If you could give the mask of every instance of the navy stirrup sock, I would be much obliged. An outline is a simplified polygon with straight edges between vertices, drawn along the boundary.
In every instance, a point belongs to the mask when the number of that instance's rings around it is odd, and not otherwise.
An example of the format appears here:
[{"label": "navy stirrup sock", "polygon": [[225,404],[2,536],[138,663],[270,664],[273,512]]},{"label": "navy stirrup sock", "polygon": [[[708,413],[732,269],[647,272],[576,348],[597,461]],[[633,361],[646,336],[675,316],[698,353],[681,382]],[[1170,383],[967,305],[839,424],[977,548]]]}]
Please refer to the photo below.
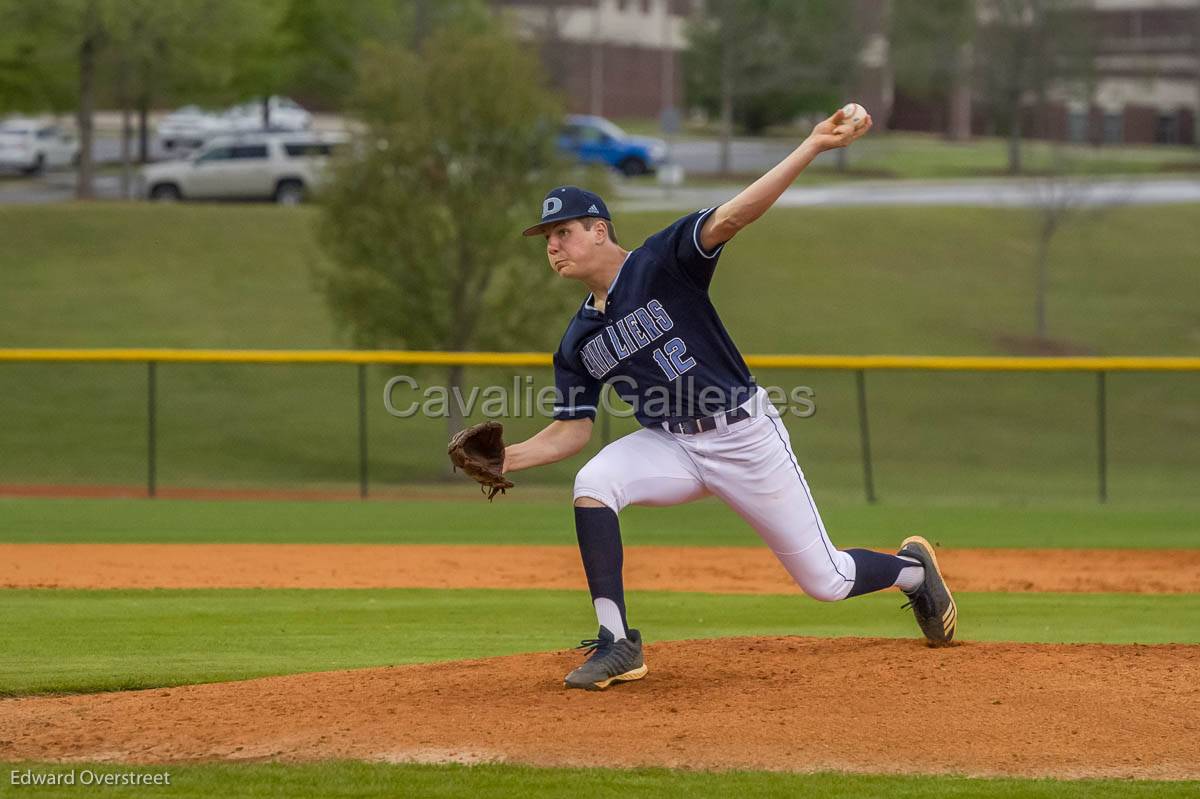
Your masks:
[{"label": "navy stirrup sock", "polygon": [[623,561],[623,552],[618,518],[615,512],[605,507],[574,507],[578,543],[590,592],[594,603],[597,598],[606,598],[615,603],[620,613],[622,625],[628,630],[622,575]]},{"label": "navy stirrup sock", "polygon": [[915,565],[913,561],[908,560],[892,555],[864,549],[854,548],[843,550],[854,559],[856,569],[855,582],[847,597],[852,597],[881,590],[895,585],[902,569]]}]

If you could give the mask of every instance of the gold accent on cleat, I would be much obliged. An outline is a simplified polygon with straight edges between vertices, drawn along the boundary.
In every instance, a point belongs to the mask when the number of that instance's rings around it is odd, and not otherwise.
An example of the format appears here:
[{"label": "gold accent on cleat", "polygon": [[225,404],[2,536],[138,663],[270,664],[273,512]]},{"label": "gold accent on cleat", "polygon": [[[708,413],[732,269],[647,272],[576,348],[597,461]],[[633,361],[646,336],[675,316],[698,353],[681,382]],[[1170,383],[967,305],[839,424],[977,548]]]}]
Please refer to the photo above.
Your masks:
[{"label": "gold accent on cleat", "polygon": [[592,684],[596,690],[602,690],[608,687],[614,682],[621,681],[631,681],[644,678],[648,672],[648,668],[644,663],[641,667]]},{"label": "gold accent on cleat", "polygon": [[957,614],[956,605],[952,604],[949,609],[943,620],[943,624],[944,632],[947,638],[952,638],[956,626],[957,618]]}]

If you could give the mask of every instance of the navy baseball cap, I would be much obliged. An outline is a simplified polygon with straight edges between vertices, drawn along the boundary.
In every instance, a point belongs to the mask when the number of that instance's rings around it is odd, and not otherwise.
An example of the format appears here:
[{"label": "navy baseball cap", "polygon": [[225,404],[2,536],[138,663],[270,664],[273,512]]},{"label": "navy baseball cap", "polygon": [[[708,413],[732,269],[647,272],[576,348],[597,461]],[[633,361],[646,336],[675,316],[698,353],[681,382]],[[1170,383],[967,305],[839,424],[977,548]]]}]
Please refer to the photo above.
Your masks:
[{"label": "navy baseball cap", "polygon": [[533,236],[541,233],[544,226],[550,223],[586,217],[595,217],[611,221],[611,217],[603,200],[595,193],[573,186],[560,186],[547,193],[542,205],[541,221],[523,231],[523,236]]}]

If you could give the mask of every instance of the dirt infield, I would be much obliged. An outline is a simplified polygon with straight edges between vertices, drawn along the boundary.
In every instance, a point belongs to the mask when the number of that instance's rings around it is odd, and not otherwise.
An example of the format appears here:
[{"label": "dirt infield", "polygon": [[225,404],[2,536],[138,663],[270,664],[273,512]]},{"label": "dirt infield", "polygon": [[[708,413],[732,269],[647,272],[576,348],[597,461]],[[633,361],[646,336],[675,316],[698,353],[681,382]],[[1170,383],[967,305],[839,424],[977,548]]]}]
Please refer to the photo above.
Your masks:
[{"label": "dirt infield", "polygon": [[[776,637],[652,643],[647,646],[648,679],[597,693],[563,690],[560,678],[581,660],[576,652],[537,653],[482,660],[297,675],[164,689],[0,700],[0,761],[43,760],[154,763],[213,760],[307,761],[342,758],[395,762],[509,762],[548,766],[632,766],[1028,776],[1200,779],[1200,646],[1072,645],[971,643],[935,651],[914,640]],[[0,586],[8,588],[355,588],[378,587],[586,589],[576,547],[172,544],[2,544],[0,548]],[[939,550],[939,559],[957,591],[1114,591],[1167,593],[1200,591],[1200,550]],[[628,547],[625,580],[630,589],[730,593],[790,593],[798,591],[766,548]]]},{"label": "dirt infield", "polygon": [[[219,544],[0,544],[0,588],[419,588],[586,589],[576,547],[515,546],[262,545]],[[950,584],[958,591],[1200,593],[1200,550],[1086,550],[954,549],[938,551]],[[698,591],[721,593],[790,593],[798,590],[768,549],[751,547],[693,548],[669,547],[627,547],[625,561],[626,586],[635,590]]]},{"label": "dirt infield", "polygon": [[301,675],[123,693],[0,700],[0,760],[94,760],[151,763],[198,760],[273,759],[299,761],[339,758],[393,761],[506,761],[539,765],[658,766],[1077,777],[1200,778],[1200,741],[1194,731],[1200,708],[1200,646],[970,644],[934,651],[915,641],[879,639],[741,638],[648,644],[649,678],[600,693],[563,690],[560,677],[579,661],[573,652],[520,655],[484,660]]}]

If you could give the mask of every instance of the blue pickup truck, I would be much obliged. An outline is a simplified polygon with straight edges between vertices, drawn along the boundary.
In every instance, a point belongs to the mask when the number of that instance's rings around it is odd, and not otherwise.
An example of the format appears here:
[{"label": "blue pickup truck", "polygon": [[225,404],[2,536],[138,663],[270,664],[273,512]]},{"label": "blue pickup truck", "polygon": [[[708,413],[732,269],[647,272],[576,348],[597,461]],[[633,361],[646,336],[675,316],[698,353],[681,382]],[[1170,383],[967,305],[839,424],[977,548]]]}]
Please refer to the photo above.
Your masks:
[{"label": "blue pickup truck", "polygon": [[574,115],[566,118],[560,130],[558,144],[560,150],[576,157],[580,162],[588,164],[604,164],[628,176],[635,176],[655,172],[666,156],[666,143],[660,139],[629,135],[616,125],[603,117],[584,115]]}]

